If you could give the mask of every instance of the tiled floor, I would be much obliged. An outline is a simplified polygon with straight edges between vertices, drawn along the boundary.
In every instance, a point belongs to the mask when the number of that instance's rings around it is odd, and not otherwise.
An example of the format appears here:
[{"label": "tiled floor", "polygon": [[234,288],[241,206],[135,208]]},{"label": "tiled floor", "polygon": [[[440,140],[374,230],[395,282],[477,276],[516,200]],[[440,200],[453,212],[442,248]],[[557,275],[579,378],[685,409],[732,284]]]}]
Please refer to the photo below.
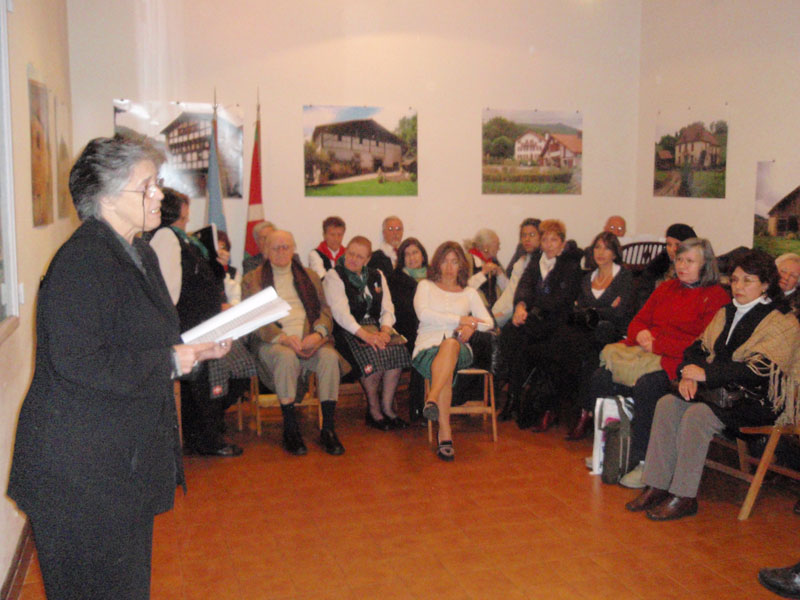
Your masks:
[{"label": "tiled floor", "polygon": [[[636,492],[603,484],[585,470],[582,458],[590,453],[590,442],[566,443],[561,429],[542,435],[520,430],[512,423],[502,423],[496,445],[477,419],[461,418],[455,426],[456,461],[450,465],[436,459],[421,426],[402,432],[382,433],[365,427],[361,410],[340,409],[338,432],[348,452],[342,457],[329,457],[314,443],[313,422],[307,416],[303,422],[310,453],[304,457],[287,456],[279,447],[280,425],[274,420],[259,439],[250,431],[231,436],[246,449],[238,459],[186,459],[189,493],[177,492],[175,510],[156,518],[152,595],[154,599],[182,600],[351,599],[699,599],[744,599],[775,598],[755,582],[759,567],[782,566],[800,560],[799,518],[791,513],[796,498],[785,487],[765,486],[749,521],[735,519],[746,489],[743,483],[707,470],[701,487],[699,515],[675,522],[655,523],[622,507]],[[44,599],[41,576],[34,560],[23,589],[22,600]]]}]

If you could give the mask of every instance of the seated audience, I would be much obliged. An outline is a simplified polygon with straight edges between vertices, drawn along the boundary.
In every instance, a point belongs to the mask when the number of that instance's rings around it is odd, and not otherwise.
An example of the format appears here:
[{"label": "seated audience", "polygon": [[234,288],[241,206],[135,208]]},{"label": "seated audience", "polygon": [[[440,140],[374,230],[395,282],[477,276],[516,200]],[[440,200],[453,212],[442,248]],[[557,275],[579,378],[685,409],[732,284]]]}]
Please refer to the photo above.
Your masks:
[{"label": "seated audience", "polygon": [[340,381],[340,357],[332,345],[333,321],[319,279],[311,269],[306,269],[294,258],[295,244],[292,234],[286,231],[275,230],[268,238],[266,262],[243,278],[243,292],[245,298],[271,286],[275,288],[277,295],[291,305],[290,314],[255,331],[257,353],[262,381],[274,389],[280,402],[283,419],[283,445],[288,452],[295,455],[303,455],[307,452],[295,413],[295,403],[303,400],[298,391],[298,381],[305,371],[313,371],[317,377],[317,389],[323,418],[320,442],[325,451],[332,455],[341,455],[345,451],[335,432],[334,416]]},{"label": "seated audience", "polygon": [[[397,331],[407,339],[406,346],[409,352],[413,351],[416,339],[419,322],[413,304],[418,282],[427,277],[428,263],[427,253],[423,245],[415,238],[411,237],[403,241],[398,248],[398,258],[396,267],[387,279],[395,311],[396,322],[394,326]],[[416,370],[412,369],[409,385],[409,417],[412,422],[419,421],[422,417],[422,410],[424,398],[424,380]]]},{"label": "seated audience", "polygon": [[559,326],[567,322],[580,285],[580,270],[576,262],[561,256],[566,236],[566,229],[562,222],[557,220],[544,220],[539,227],[541,238],[541,252],[530,261],[519,282],[514,299],[514,312],[510,322],[505,325],[500,336],[500,350],[509,367],[509,389],[507,403],[503,411],[507,416],[516,413],[519,427],[529,427],[538,418],[537,430],[546,430],[553,424],[555,417],[553,406],[547,405],[554,399],[542,399],[544,404],[534,408],[520,406],[523,384],[534,366],[540,366],[556,385],[568,385],[566,373],[558,373],[553,362],[548,360],[551,346],[551,337]]},{"label": "seated audience", "polygon": [[[185,331],[218,314],[226,300],[223,283],[225,274],[221,261],[209,259],[208,249],[197,239],[187,234],[185,228],[189,213],[189,198],[171,188],[164,188],[161,209],[161,227],[153,234],[150,244],[158,257],[160,270],[179,316],[181,331]],[[184,444],[187,452],[211,456],[238,456],[243,452],[239,446],[225,443],[223,438],[224,426],[224,412],[248,387],[250,378],[256,374],[254,362],[242,344],[235,340],[229,353],[222,359],[208,361],[199,367],[199,372],[188,381],[181,381],[181,410]]]},{"label": "seated audience", "polygon": [[492,307],[508,284],[508,280],[497,258],[500,247],[500,239],[494,231],[485,228],[479,230],[473,239],[465,241],[464,247],[468,254],[467,258],[470,265],[470,276],[467,283],[468,286],[477,290],[487,308]]},{"label": "seated audience", "polygon": [[[718,283],[719,275],[712,246],[706,239],[691,238],[678,245],[675,261],[676,278],[667,280],[658,287],[631,321],[624,343],[605,347],[600,359],[607,355],[605,364],[592,375],[583,408],[588,411],[593,411],[596,398],[620,394],[634,398],[635,412],[633,420],[630,463],[637,466],[620,481],[621,485],[634,488],[643,487],[641,475],[651,428],[655,406],[659,399],[670,390],[670,382],[675,379],[684,351],[703,331],[720,308],[729,302],[729,297]],[[617,350],[614,356],[605,354],[611,350]]]},{"label": "seated audience", "polygon": [[[624,218],[618,215],[611,215],[607,220],[603,228],[603,231],[614,235],[618,238],[620,246],[628,243],[627,240],[623,240],[626,232],[626,222]],[[591,270],[593,262],[594,243],[584,249],[583,265],[585,270]]]},{"label": "seated audience", "polygon": [[333,269],[326,274],[323,285],[335,321],[334,334],[337,349],[353,367],[360,377],[367,396],[368,410],[365,418],[367,425],[383,431],[406,428],[408,424],[398,417],[394,408],[394,397],[402,369],[410,366],[409,353],[404,345],[391,343],[395,318],[391,295],[384,274],[379,270],[367,266],[371,253],[371,243],[364,236],[356,236],[349,242],[344,255]]},{"label": "seated audience", "polygon": [[675,268],[674,263],[677,249],[680,243],[687,239],[697,237],[695,231],[689,226],[679,222],[668,227],[665,235],[666,247],[661,253],[651,260],[637,279],[637,300],[636,309],[641,308],[652,293],[660,284],[667,280],[675,277]]},{"label": "seated audience", "polygon": [[437,248],[430,265],[428,279],[419,282],[414,299],[414,307],[419,318],[419,328],[413,355],[413,367],[425,378],[431,380],[431,385],[423,413],[427,419],[439,422],[437,456],[442,460],[451,461],[455,458],[449,417],[452,400],[454,372],[472,365],[473,353],[468,342],[476,330],[486,331],[493,327],[492,318],[475,290],[466,286],[468,271],[468,263],[463,251],[456,242],[444,242]]},{"label": "seated audience", "polygon": [[520,241],[514,254],[505,272],[510,274],[509,283],[492,307],[492,312],[498,327],[504,326],[512,316],[514,306],[513,301],[515,292],[520,279],[532,256],[540,248],[540,236],[538,230],[541,220],[527,217],[520,225]]},{"label": "seated audience", "polygon": [[794,253],[784,253],[775,260],[779,275],[779,285],[784,295],[784,299],[796,314],[800,305],[800,294],[797,293],[798,285],[800,281],[800,256]]},{"label": "seated audience", "polygon": [[[562,371],[577,376],[577,385],[572,387],[572,393],[565,393],[562,399],[570,405],[587,394],[590,378],[599,365],[599,353],[606,344],[616,342],[624,338],[633,312],[633,284],[631,272],[622,267],[622,251],[617,235],[604,231],[596,236],[592,244],[593,252],[589,267],[594,269],[583,277],[572,320],[560,328],[553,337],[553,357],[563,357],[561,364]],[[578,421],[567,436],[568,441],[582,439],[593,424],[591,413],[582,408]]]},{"label": "seated audience", "polygon": [[[793,363],[800,340],[800,328],[795,317],[780,310],[777,270],[770,256],[759,251],[752,251],[739,261],[731,277],[733,300],[718,312],[699,338],[687,348],[677,371],[680,377],[676,393],[666,394],[657,403],[642,478],[646,487],[640,495],[625,506],[629,511],[645,511],[648,518],[658,521],[672,520],[695,514],[698,509],[696,497],[712,435],[727,430],[736,435],[740,427],[770,425],[782,416],[795,423],[795,414],[787,414],[786,391],[775,383],[775,369],[789,376],[800,369]],[[737,396],[727,403],[723,399],[726,392]]]},{"label": "seated audience", "polygon": [[269,221],[262,221],[255,225],[252,231],[253,237],[259,249],[259,254],[251,257],[245,257],[242,264],[242,272],[243,276],[259,267],[265,261],[267,241],[269,236],[277,227]]},{"label": "seated audience", "polygon": [[391,273],[397,262],[397,250],[403,238],[404,227],[402,222],[398,216],[389,216],[384,219],[382,226],[382,232],[383,240],[378,250],[372,253],[367,266],[371,268],[381,270],[386,278]]},{"label": "seated audience", "polygon": [[323,221],[323,241],[313,250],[309,253],[309,267],[319,276],[320,280],[324,279],[326,272],[334,266],[339,258],[344,254],[343,239],[346,228],[345,222],[339,216],[330,216]]}]

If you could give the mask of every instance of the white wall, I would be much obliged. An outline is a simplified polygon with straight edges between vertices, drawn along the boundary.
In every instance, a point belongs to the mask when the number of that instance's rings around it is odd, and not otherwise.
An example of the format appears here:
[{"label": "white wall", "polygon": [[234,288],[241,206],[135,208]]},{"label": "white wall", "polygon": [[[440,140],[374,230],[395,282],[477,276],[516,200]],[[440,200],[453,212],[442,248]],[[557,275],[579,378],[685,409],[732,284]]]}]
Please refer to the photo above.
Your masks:
[{"label": "white wall", "polygon": [[[26,0],[14,2],[15,10],[8,15],[10,72],[16,225],[19,279],[24,288],[25,302],[20,307],[19,326],[0,346],[0,483],[3,493],[7,480],[18,412],[31,378],[33,363],[35,297],[39,279],[43,275],[54,252],[74,228],[76,222],[69,219],[58,219],[56,210],[55,224],[33,228],[32,210],[29,111],[28,106],[28,76],[29,72],[62,101],[70,95],[67,53],[66,3],[62,0]],[[6,576],[25,518],[4,495],[0,500],[0,577]],[[51,142],[54,133],[51,111]]]},{"label": "white wall", "polygon": [[[406,235],[417,235],[431,252],[441,240],[470,238],[480,226],[495,228],[503,241],[501,256],[509,257],[516,242],[518,223],[527,216],[563,218],[569,235],[586,244],[611,212],[628,215],[633,228],[640,4],[637,0],[590,2],[583,0],[505,0],[488,4],[456,0],[392,2],[287,0],[245,0],[232,4],[208,0],[148,2],[149,17],[131,1],[69,0],[71,60],[74,96],[76,145],[111,132],[111,99],[115,97],[211,102],[215,85],[220,104],[240,104],[245,115],[245,165],[249,175],[257,86],[261,92],[263,184],[266,217],[295,233],[302,257],[321,240],[321,220],[332,213],[342,216],[348,224],[347,237],[361,233],[378,242],[381,219],[395,212],[405,221]],[[399,105],[416,107],[419,115],[419,196],[415,198],[305,198],[303,189],[302,106],[306,104]],[[481,115],[484,107],[581,110],[584,121],[583,195],[579,196],[481,196]],[[246,201],[226,204],[236,258],[240,252]],[[165,13],[172,20],[167,28],[150,20]],[[169,40],[154,38],[157,31],[169,32]],[[113,65],[101,78],[98,70]]]},{"label": "white wall", "polygon": [[[639,101],[637,192],[637,227],[643,230],[662,231],[667,224],[677,221],[692,224],[699,234],[711,240],[717,253],[725,252],[739,245],[751,246],[757,161],[775,160],[783,164],[797,161],[800,136],[800,37],[796,31],[800,19],[800,3],[795,0],[703,0],[660,0],[642,3],[641,82]],[[699,106],[718,105],[729,125],[726,194],[725,199],[671,198],[654,198],[652,192],[654,135],[658,110],[671,106]]]}]

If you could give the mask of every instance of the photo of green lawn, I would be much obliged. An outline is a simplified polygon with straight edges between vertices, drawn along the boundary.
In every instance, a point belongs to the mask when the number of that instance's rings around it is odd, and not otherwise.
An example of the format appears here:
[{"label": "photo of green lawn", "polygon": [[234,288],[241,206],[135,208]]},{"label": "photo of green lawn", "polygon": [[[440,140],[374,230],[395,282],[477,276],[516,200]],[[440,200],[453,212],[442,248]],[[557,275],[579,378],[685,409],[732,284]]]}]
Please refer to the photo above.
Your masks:
[{"label": "photo of green lawn", "polygon": [[483,112],[482,143],[482,194],[581,194],[582,132],[582,115],[575,111],[503,110],[486,108]]},{"label": "photo of green lawn", "polygon": [[304,183],[306,196],[384,196],[417,195],[417,115],[415,109],[359,106],[308,106],[303,107],[304,153]]}]

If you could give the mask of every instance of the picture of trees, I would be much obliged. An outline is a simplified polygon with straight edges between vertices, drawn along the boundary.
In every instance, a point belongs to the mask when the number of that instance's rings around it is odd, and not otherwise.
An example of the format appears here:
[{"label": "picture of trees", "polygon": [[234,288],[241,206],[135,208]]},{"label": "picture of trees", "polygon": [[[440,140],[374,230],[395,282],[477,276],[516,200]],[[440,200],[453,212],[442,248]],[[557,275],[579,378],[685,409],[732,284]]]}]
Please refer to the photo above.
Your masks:
[{"label": "picture of trees", "polygon": [[[725,181],[728,127],[727,121],[721,119],[715,120],[697,120],[678,126],[672,126],[668,123],[672,119],[660,118],[658,123],[654,156],[655,165],[654,180],[654,195],[659,196],[721,198],[725,198]],[[685,119],[687,115],[683,114],[677,119]]]},{"label": "picture of trees", "polygon": [[482,143],[482,190],[484,194],[581,194],[582,134],[582,116],[578,111],[499,110],[486,108],[483,112]]},{"label": "picture of trees", "polygon": [[417,112],[411,108],[340,106],[308,106],[303,108],[304,138],[304,183],[306,196],[372,196],[417,195]]}]

